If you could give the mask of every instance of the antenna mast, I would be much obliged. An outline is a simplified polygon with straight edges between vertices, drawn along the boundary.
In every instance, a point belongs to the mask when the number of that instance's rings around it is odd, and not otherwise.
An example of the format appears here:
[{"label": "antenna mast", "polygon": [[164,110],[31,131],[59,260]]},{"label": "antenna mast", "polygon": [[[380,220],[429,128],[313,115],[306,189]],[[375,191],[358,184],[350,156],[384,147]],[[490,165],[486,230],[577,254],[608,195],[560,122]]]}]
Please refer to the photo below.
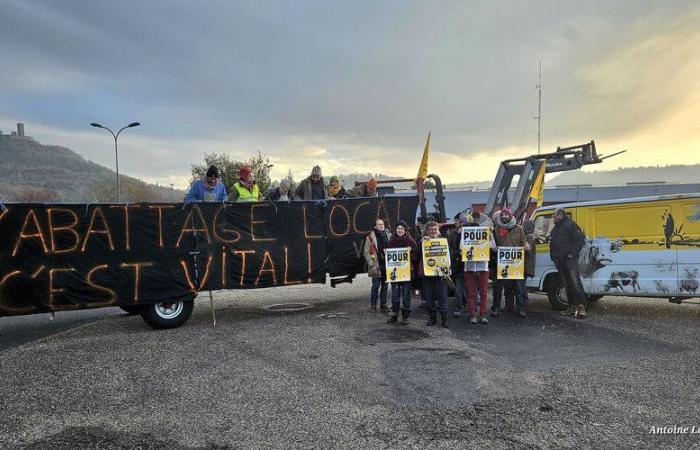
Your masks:
[{"label": "antenna mast", "polygon": [[542,75],[541,64],[541,59],[539,62],[539,82],[536,86],[538,89],[538,115],[534,118],[538,120],[538,144],[537,151],[538,155],[540,154],[541,140],[541,106],[542,88],[541,73]]}]

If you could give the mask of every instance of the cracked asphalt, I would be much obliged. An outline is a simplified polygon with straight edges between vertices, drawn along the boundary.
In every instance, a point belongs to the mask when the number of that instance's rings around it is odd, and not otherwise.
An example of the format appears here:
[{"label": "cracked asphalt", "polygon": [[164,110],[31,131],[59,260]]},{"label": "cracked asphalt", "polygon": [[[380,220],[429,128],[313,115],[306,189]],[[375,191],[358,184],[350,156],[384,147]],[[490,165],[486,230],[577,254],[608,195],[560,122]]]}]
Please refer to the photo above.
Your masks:
[{"label": "cracked asphalt", "polygon": [[[0,350],[0,447],[25,449],[126,448],[156,449],[277,448],[700,448],[700,434],[650,434],[651,427],[677,426],[700,427],[699,351],[700,300],[676,306],[663,300],[606,297],[598,302],[585,321],[560,316],[551,310],[544,296],[535,296],[526,320],[507,314],[486,325],[467,325],[464,320],[451,319],[450,328],[426,327],[423,311],[417,308],[409,326],[385,324],[386,315],[368,312],[369,279],[362,275],[352,284],[332,288],[320,285],[214,293],[217,326],[213,328],[207,295],[197,301],[193,316],[181,329],[153,331],[137,316],[109,316],[28,342],[17,340]],[[279,312],[264,306],[305,302],[314,307],[297,312]],[[0,329],[0,340],[10,342],[17,328]]]}]

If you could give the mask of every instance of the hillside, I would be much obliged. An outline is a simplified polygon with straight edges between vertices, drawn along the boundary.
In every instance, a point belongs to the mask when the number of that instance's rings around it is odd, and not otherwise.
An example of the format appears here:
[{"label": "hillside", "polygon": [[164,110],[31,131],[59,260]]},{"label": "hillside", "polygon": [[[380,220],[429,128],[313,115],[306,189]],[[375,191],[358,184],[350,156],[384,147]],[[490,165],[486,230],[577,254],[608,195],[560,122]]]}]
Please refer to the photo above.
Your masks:
[{"label": "hillside", "polygon": [[[0,199],[7,201],[18,201],[24,191],[38,189],[53,192],[54,196],[51,200],[67,202],[94,202],[98,200],[98,192],[103,192],[107,189],[111,189],[110,180],[115,180],[115,172],[85,159],[68,148],[52,145],[43,145],[36,141],[13,139],[3,135],[0,139]],[[180,201],[184,194],[180,191],[145,183],[135,178],[121,175],[123,197],[141,197],[137,200],[149,199],[167,201]]]},{"label": "hillside", "polygon": [[562,173],[547,181],[548,186],[586,184],[597,185],[622,185],[630,183],[658,182],[675,183],[700,183],[700,164],[693,165],[668,165],[668,166],[620,168],[614,170],[596,171],[572,171]]}]

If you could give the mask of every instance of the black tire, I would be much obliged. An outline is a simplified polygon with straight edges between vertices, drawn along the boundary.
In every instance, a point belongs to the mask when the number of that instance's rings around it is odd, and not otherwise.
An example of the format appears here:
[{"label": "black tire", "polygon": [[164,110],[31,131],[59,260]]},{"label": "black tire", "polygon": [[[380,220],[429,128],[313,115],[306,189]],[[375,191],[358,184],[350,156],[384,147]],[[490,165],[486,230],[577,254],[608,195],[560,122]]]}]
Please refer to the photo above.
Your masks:
[{"label": "black tire", "polygon": [[141,314],[143,309],[143,305],[119,305],[119,308],[131,315]]},{"label": "black tire", "polygon": [[166,329],[178,327],[182,325],[188,320],[192,313],[194,305],[194,300],[180,300],[182,301],[164,302],[156,303],[144,306],[141,315],[144,321],[150,326],[155,329]]},{"label": "black tire", "polygon": [[589,302],[595,302],[599,300],[605,296],[603,295],[588,295],[587,298]]},{"label": "black tire", "polygon": [[548,277],[546,287],[547,294],[551,307],[556,310],[561,311],[566,310],[569,306],[564,286],[560,277],[558,274],[553,274]]}]

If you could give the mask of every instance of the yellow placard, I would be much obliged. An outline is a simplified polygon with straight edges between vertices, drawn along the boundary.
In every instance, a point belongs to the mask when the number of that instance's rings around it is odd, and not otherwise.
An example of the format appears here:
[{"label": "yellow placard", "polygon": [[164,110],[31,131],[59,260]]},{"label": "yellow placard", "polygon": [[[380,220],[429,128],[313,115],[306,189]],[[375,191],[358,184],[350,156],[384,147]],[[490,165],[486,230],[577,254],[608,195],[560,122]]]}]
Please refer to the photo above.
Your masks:
[{"label": "yellow placard", "polygon": [[461,257],[462,261],[490,261],[490,229],[487,227],[463,227],[461,231],[461,239],[460,243]]},{"label": "yellow placard", "polygon": [[406,247],[402,248],[395,248],[385,249],[386,273],[386,281],[390,283],[395,282],[404,282],[412,280],[411,279],[410,248]]},{"label": "yellow placard", "polygon": [[424,276],[449,276],[451,263],[450,262],[450,256],[448,242],[445,238],[424,239],[422,247],[423,251],[422,256],[423,260]]},{"label": "yellow placard", "polygon": [[524,247],[498,247],[497,252],[497,275],[498,279],[505,280],[524,279]]}]

